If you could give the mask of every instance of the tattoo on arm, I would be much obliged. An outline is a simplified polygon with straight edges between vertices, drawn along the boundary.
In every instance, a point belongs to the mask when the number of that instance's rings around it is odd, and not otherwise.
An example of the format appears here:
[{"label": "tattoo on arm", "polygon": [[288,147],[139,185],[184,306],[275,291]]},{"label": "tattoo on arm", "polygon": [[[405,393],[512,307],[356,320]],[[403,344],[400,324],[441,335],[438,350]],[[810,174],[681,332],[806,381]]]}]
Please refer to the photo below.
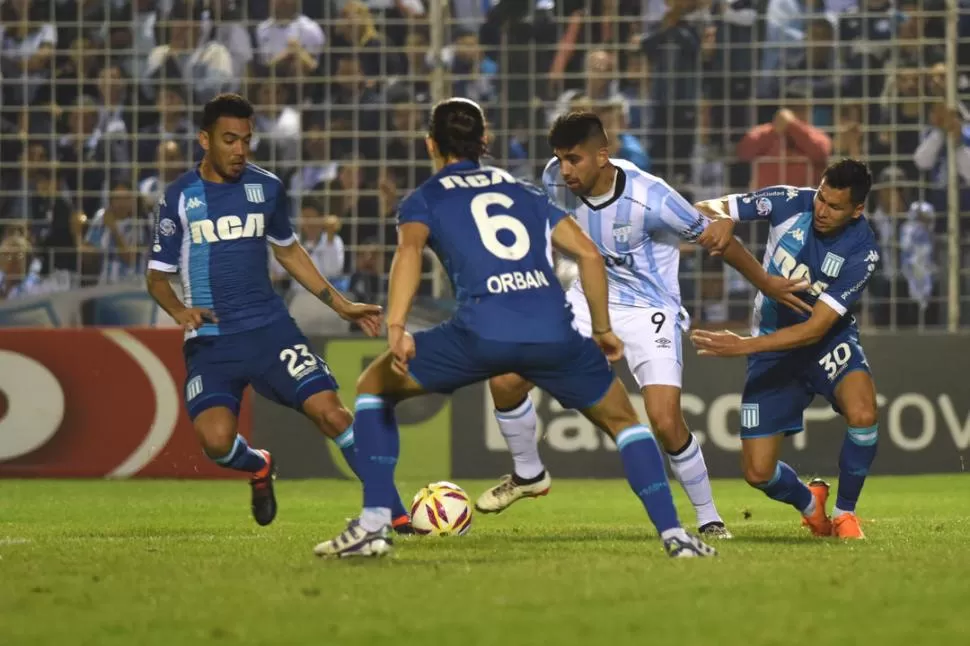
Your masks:
[{"label": "tattoo on arm", "polygon": [[333,295],[329,287],[325,287],[318,295],[318,298],[324,303],[328,305],[332,305],[333,301]]}]

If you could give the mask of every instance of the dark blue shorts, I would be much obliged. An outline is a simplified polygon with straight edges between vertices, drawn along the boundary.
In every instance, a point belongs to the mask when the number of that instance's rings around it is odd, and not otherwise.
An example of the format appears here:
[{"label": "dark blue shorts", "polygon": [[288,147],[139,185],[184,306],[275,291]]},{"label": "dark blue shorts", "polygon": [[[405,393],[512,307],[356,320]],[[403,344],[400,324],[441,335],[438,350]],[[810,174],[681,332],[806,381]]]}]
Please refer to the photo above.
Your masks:
[{"label": "dark blue shorts", "polygon": [[292,320],[288,317],[261,328],[229,335],[198,337],[186,342],[184,348],[187,372],[184,396],[189,416],[193,419],[206,409],[219,406],[228,407],[237,415],[244,389],[250,384],[260,394],[272,401],[300,410],[304,402],[311,396],[322,391],[337,390],[338,386],[327,365],[312,349],[307,339]]},{"label": "dark blue shorts", "polygon": [[597,345],[577,332],[574,338],[564,342],[546,343],[511,343],[483,339],[449,321],[432,329],[414,334],[416,354],[409,364],[411,375],[426,391],[447,394],[464,386],[483,381],[497,375],[516,373],[552,395],[566,408],[581,410],[588,408],[601,400],[613,382],[614,374],[611,366]]},{"label": "dark blue shorts", "polygon": [[850,327],[817,344],[780,355],[768,356],[752,355],[748,360],[748,367],[741,408],[741,438],[765,437],[781,433],[794,434],[803,431],[803,414],[816,395],[821,395],[840,413],[835,397],[836,386],[848,373],[861,370],[869,374],[870,370],[856,331]]}]

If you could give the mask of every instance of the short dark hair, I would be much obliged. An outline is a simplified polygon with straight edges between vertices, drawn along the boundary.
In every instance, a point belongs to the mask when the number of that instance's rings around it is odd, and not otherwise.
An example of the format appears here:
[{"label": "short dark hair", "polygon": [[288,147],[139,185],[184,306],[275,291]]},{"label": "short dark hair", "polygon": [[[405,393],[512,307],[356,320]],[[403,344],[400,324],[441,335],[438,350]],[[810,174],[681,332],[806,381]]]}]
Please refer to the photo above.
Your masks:
[{"label": "short dark hair", "polygon": [[592,111],[573,111],[566,114],[560,115],[553,124],[548,135],[548,143],[553,150],[560,149],[570,149],[585,143],[594,138],[599,138],[604,146],[609,141],[601,119]]},{"label": "short dark hair", "polygon": [[437,146],[439,154],[446,158],[453,157],[477,162],[487,151],[485,140],[485,118],[480,106],[471,100],[455,97],[437,103],[432,110],[428,134]]},{"label": "short dark hair", "polygon": [[851,202],[855,205],[864,204],[872,187],[872,175],[867,165],[863,162],[849,158],[844,158],[839,161],[833,163],[826,168],[821,179],[830,187],[838,190],[849,189]]},{"label": "short dark hair", "polygon": [[201,124],[201,130],[210,131],[219,118],[226,117],[244,119],[253,118],[254,110],[250,102],[242,96],[232,93],[222,93],[212,99],[204,106]]}]

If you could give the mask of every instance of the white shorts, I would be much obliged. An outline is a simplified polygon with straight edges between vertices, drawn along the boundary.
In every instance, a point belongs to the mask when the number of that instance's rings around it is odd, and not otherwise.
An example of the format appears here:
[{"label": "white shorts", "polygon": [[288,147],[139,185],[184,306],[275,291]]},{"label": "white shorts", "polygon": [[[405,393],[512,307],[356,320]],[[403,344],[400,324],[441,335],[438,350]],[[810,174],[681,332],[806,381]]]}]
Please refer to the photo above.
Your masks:
[{"label": "white shorts", "polygon": [[[610,305],[610,318],[613,331],[623,341],[625,357],[629,368],[640,388],[651,385],[667,385],[682,388],[682,332],[679,322],[680,316],[678,312],[660,308],[629,307]],[[583,336],[592,337],[590,312],[585,296],[578,290],[574,288],[567,291],[567,299],[573,310],[576,328]]]}]

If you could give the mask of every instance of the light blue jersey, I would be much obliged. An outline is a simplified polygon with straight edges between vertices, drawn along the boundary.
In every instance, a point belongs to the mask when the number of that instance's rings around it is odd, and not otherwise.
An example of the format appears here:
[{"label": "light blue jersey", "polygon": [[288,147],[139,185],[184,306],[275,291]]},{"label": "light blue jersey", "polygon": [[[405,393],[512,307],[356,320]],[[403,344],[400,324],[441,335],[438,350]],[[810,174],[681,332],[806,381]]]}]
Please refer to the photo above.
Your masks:
[{"label": "light blue jersey", "polygon": [[688,328],[687,314],[682,311],[678,275],[680,257],[679,246],[684,241],[693,242],[705,230],[708,220],[662,179],[641,170],[628,161],[617,159],[609,160],[617,170],[613,190],[605,196],[598,198],[583,198],[572,193],[561,179],[559,159],[551,159],[543,173],[543,184],[556,203],[572,214],[598,247],[606,262],[609,282],[609,302],[611,306],[658,308],[681,314],[681,326]]}]

